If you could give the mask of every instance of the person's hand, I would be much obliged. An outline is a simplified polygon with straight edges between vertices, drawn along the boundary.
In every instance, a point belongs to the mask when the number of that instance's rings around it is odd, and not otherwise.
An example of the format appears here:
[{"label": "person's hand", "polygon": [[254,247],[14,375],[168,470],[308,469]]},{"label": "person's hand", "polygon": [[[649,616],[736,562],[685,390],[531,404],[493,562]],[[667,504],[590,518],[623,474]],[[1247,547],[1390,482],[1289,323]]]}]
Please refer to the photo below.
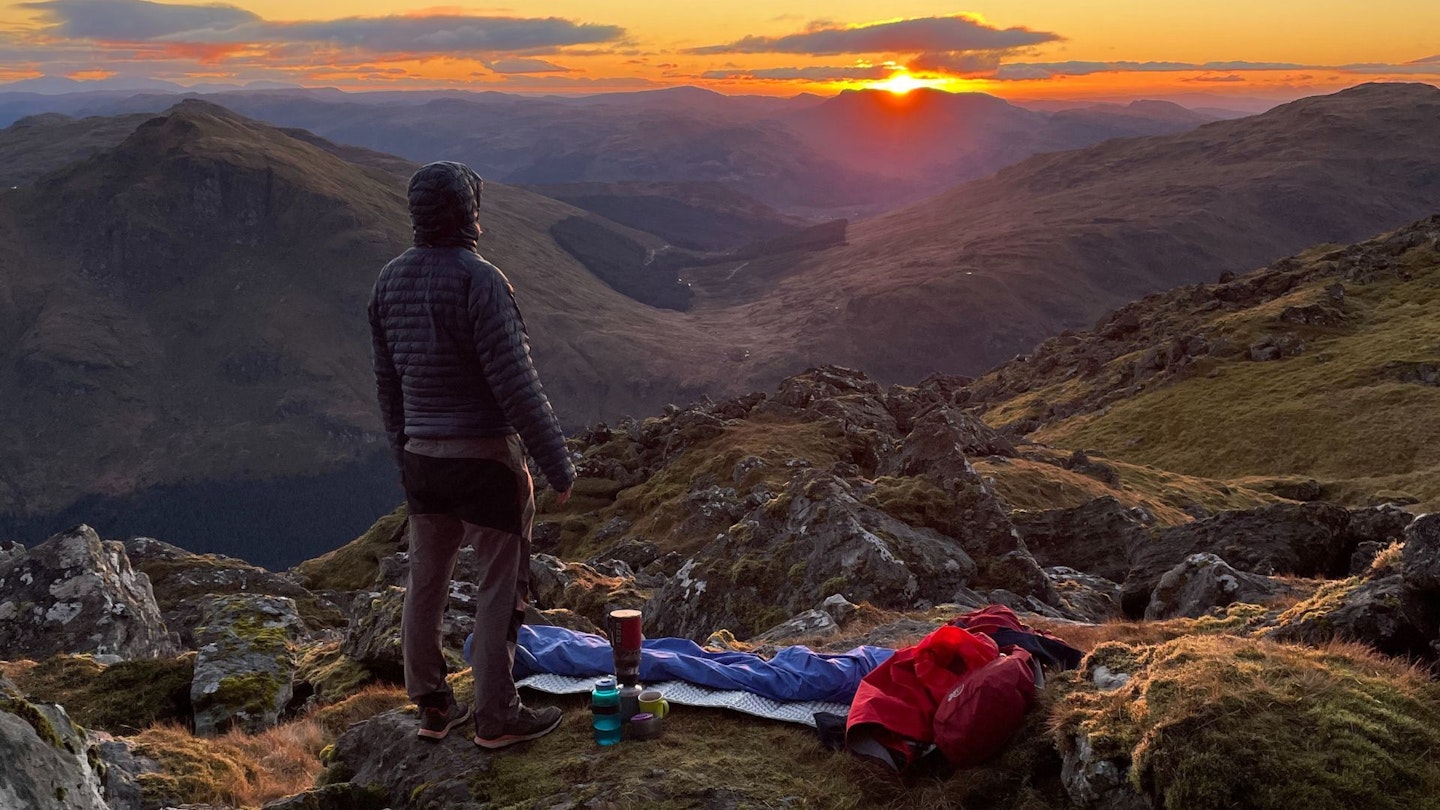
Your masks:
[{"label": "person's hand", "polygon": [[571,489],[568,488],[561,492],[557,493],[555,500],[555,504],[556,508],[563,508],[568,501],[571,495]]}]

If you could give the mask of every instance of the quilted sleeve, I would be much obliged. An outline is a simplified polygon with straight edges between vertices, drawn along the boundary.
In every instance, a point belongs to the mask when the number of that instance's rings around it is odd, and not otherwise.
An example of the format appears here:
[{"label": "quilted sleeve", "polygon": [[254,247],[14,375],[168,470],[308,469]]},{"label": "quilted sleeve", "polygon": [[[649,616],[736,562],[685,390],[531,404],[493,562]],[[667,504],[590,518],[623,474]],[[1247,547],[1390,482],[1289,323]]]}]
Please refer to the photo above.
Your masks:
[{"label": "quilted sleeve", "polygon": [[372,357],[377,389],[377,395],[384,427],[398,464],[406,441],[402,386],[385,333],[378,305],[378,295],[373,295],[368,311],[372,340]]},{"label": "quilted sleeve", "polygon": [[480,272],[472,286],[469,305],[477,352],[485,379],[506,417],[519,433],[527,450],[538,465],[552,488],[558,492],[568,490],[574,481],[575,473],[559,422],[545,393],[531,358],[526,328],[510,287],[498,270],[488,266]]}]

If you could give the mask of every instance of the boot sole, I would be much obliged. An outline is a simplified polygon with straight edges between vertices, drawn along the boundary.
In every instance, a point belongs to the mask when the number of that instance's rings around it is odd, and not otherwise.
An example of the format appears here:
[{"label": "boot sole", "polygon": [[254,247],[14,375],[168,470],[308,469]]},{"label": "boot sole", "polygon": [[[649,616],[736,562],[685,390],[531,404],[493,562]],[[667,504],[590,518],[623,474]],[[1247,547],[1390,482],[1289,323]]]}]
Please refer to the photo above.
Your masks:
[{"label": "boot sole", "polygon": [[540,738],[556,730],[561,724],[563,720],[563,714],[547,727],[532,733],[524,735],[505,735],[495,738],[482,738],[477,735],[473,740],[475,745],[486,750],[498,750],[515,744]]},{"label": "boot sole", "polygon": [[469,719],[467,711],[466,713],[452,721],[442,729],[437,731],[422,728],[417,730],[417,737],[424,740],[435,741],[440,741],[445,739],[448,735],[450,731],[467,721]]}]

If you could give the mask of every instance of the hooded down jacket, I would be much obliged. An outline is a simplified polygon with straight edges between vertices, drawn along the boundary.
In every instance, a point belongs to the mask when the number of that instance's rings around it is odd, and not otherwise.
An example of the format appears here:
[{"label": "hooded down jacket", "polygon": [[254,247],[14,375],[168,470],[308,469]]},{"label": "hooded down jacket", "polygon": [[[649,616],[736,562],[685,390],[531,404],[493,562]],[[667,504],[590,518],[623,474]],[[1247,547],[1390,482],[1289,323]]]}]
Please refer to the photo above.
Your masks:
[{"label": "hooded down jacket", "polygon": [[568,490],[575,476],[562,431],[533,365],[525,326],[506,276],[477,253],[481,179],[461,163],[443,162],[424,165],[409,181],[409,201],[415,245],[385,266],[376,282],[369,308],[375,374],[381,411],[392,448],[399,454],[409,438],[465,438],[506,436],[517,432],[553,489]]}]

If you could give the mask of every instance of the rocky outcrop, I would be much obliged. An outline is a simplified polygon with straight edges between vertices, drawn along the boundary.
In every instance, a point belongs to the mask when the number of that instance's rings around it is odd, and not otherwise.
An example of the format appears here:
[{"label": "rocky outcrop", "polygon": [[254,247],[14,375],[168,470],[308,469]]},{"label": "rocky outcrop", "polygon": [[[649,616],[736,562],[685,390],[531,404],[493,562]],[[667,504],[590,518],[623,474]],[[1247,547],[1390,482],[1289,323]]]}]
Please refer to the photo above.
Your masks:
[{"label": "rocky outcrop", "polygon": [[932,530],[913,527],[863,503],[852,485],[827,473],[811,470],[797,477],[787,489],[689,558],[673,580],[657,591],[646,615],[652,633],[705,639],[714,629],[727,628],[742,637],[764,630],[834,594],[888,608],[906,608],[949,601],[975,574],[975,563],[957,541]]},{"label": "rocky outcrop", "polygon": [[275,726],[292,699],[295,665],[293,642],[307,631],[297,612],[294,601],[285,597],[235,594],[207,598],[201,606],[201,623],[194,633],[199,646],[191,692],[196,734],[203,737],[221,733],[234,726],[253,733]]},{"label": "rocky outcrop", "polygon": [[1118,582],[1126,578],[1132,553],[1150,541],[1150,533],[1141,517],[1111,496],[1102,496],[1077,507],[1040,511],[1020,511],[1011,515],[1014,526],[1035,558],[1044,566],[1064,566]]},{"label": "rocky outcrop", "polygon": [[1388,655],[1411,656],[1424,653],[1426,640],[1402,609],[1404,582],[1402,575],[1395,574],[1372,580],[1352,579],[1327,583],[1308,599],[1298,603],[1278,617],[1276,627],[1267,633],[1268,637],[1285,642],[1323,645],[1337,638],[1366,644]]},{"label": "rocky outcrop", "polygon": [[52,537],[9,561],[0,572],[0,648],[9,657],[42,657],[59,653],[86,653],[123,658],[159,657],[173,654],[176,646],[160,613],[148,577],[133,569],[121,543],[102,541],[92,528],[83,525]]},{"label": "rocky outcrop", "polygon": [[174,545],[151,538],[139,537],[125,542],[125,549],[133,565],[149,577],[155,597],[169,629],[178,635],[182,646],[190,648],[195,646],[193,634],[201,620],[200,607],[204,596],[234,593],[245,593],[285,597],[294,600],[300,615],[311,629],[343,626],[345,616],[335,605],[305,589],[289,573],[276,573],[225,555],[196,554]]},{"label": "rocky outcrop", "polygon": [[160,772],[161,768],[158,762],[136,751],[128,741],[114,737],[106,733],[92,731],[89,736],[90,750],[101,765],[103,791],[110,810],[148,810],[155,805],[153,801],[147,802],[137,778],[143,774]]},{"label": "rocky outcrop", "polygon": [[1284,585],[1266,576],[1238,571],[1214,554],[1202,552],[1192,555],[1163,575],[1151,596],[1144,616],[1148,621],[1181,617],[1196,618],[1234,603],[1264,604],[1286,590]]},{"label": "rocky outcrop", "polygon": [[1072,616],[1088,622],[1101,623],[1120,617],[1120,585],[1110,580],[1088,574],[1070,567],[1056,566],[1044,569],[1060,597],[1061,606]]},{"label": "rocky outcrop", "polygon": [[1401,575],[1403,582],[1400,599],[1405,618],[1429,643],[1432,657],[1440,658],[1440,514],[1429,514],[1417,519],[1407,528],[1405,544],[1401,557]]},{"label": "rocky outcrop", "polygon": [[562,561],[550,555],[534,554],[530,562],[530,580],[537,607],[542,610],[564,609],[574,613],[601,627],[606,626],[609,610],[619,608],[637,608],[645,604],[649,593],[636,587],[635,574],[624,561],[616,561],[609,572],[602,572],[587,564]]},{"label": "rocky outcrop", "polygon": [[1249,510],[1227,512],[1166,530],[1136,551],[1133,564],[1123,585],[1122,606],[1127,616],[1144,616],[1153,592],[1166,572],[1192,554],[1207,552],[1217,555],[1238,570],[1266,575],[1285,574],[1300,576],[1342,576],[1348,571],[1356,540],[1349,535],[1350,513],[1342,507],[1320,503],[1291,504],[1286,503]]},{"label": "rocky outcrop", "polygon": [[0,678],[0,764],[0,807],[30,810],[108,810],[101,777],[92,763],[84,733],[75,727],[61,706],[28,702],[8,681]]},{"label": "rocky outcrop", "polygon": [[377,788],[391,807],[443,807],[458,810],[479,810],[485,804],[475,798],[468,780],[488,770],[490,756],[477,750],[465,734],[454,734],[438,745],[417,739],[415,735],[416,718],[412,709],[402,709],[384,713],[351,727],[335,743],[335,758],[347,781],[355,785]]},{"label": "rocky outcrop", "polygon": [[[351,612],[353,617],[345,636],[341,649],[343,655],[359,664],[379,679],[394,683],[404,683],[402,624],[405,588],[388,587],[383,590],[358,594]],[[476,587],[472,582],[452,581],[443,623],[443,639],[446,646],[457,651],[463,647],[464,639],[474,630],[474,619]]]}]

